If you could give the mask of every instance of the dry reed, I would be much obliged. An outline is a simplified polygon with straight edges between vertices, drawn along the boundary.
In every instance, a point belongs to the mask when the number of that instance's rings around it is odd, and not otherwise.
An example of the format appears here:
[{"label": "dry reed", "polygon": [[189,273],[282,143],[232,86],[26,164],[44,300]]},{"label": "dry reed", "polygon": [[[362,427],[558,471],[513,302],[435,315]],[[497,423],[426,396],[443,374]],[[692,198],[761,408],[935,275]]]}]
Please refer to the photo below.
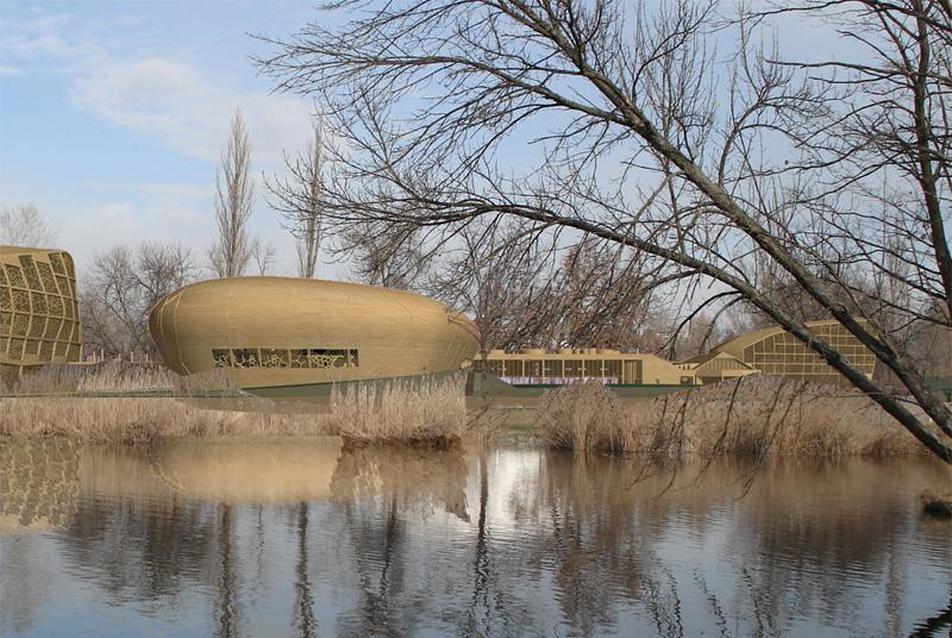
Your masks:
[{"label": "dry reed", "polygon": [[87,442],[120,442],[133,444],[146,443],[160,436],[267,436],[320,434],[328,433],[331,424],[319,415],[278,413],[263,401],[260,410],[240,411],[203,409],[171,398],[39,398],[0,398],[0,436],[32,437],[63,436]]},{"label": "dry reed", "polygon": [[161,366],[128,365],[118,361],[110,361],[89,366],[67,365],[48,365],[34,371],[24,373],[6,387],[5,396],[81,396],[128,393],[145,394],[174,394],[178,396],[199,396],[212,392],[231,392],[237,394],[237,388],[224,370],[182,377]]},{"label": "dry reed", "polygon": [[850,389],[791,381],[775,377],[764,376],[717,384],[637,402],[620,400],[608,389],[595,383],[570,386],[547,395],[540,400],[538,417],[541,439],[554,448],[597,451],[617,455],[642,454],[659,459],[677,459],[693,456],[712,458],[729,455],[759,458],[778,456],[840,457],[849,455],[888,456],[925,453],[923,447],[868,398]]},{"label": "dry reed", "polygon": [[459,374],[440,380],[427,380],[412,384],[400,381],[349,386],[331,396],[331,413],[342,437],[351,444],[375,442],[408,444],[435,447],[454,445],[473,428],[473,422],[468,419],[464,394],[465,376]]},{"label": "dry reed", "polygon": [[210,376],[180,380],[167,371],[143,369],[124,370],[108,367],[78,375],[72,370],[53,370],[23,378],[11,395],[0,398],[0,436],[33,437],[60,436],[88,442],[146,443],[163,436],[288,436],[338,434],[353,442],[393,442],[432,446],[444,446],[457,443],[463,435],[479,427],[467,418],[464,400],[464,380],[460,375],[441,381],[424,382],[415,386],[397,383],[355,385],[332,393],[330,413],[318,413],[313,405],[277,403],[253,397],[218,399],[216,406],[231,409],[209,409],[207,404],[161,396],[98,396],[94,393],[172,391],[177,397],[204,396],[210,390],[228,390],[227,380]]}]

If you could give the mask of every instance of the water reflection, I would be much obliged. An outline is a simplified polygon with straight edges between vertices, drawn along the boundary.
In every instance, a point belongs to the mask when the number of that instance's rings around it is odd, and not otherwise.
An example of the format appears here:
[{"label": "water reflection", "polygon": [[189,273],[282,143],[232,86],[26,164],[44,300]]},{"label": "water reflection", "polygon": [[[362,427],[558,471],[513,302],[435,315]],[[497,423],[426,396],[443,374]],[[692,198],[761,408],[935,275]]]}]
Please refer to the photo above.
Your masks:
[{"label": "water reflection", "polygon": [[438,451],[342,448],[336,439],[287,441],[174,442],[144,450],[78,447],[53,442],[0,443],[0,635],[98,635],[118,625],[128,633],[235,636],[496,635],[947,635],[951,624],[952,544],[948,524],[919,519],[913,498],[921,489],[952,483],[948,469],[925,461],[780,464],[763,468],[747,491],[748,468],[730,464],[645,473],[636,464],[597,458],[577,459],[528,447]]}]

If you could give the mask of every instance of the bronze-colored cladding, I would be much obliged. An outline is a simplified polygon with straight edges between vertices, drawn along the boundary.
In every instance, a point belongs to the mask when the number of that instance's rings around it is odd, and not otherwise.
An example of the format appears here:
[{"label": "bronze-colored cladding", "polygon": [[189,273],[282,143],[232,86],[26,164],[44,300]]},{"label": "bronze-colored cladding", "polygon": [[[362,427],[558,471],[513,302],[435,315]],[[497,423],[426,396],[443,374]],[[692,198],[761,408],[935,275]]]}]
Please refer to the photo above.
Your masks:
[{"label": "bronze-colored cladding", "polygon": [[24,247],[0,246],[0,365],[19,367],[78,361],[81,355],[81,337],[76,288],[76,278],[72,257],[64,251]]},{"label": "bronze-colored cladding", "polygon": [[[746,333],[715,346],[711,352],[730,354],[763,373],[777,375],[807,381],[848,385],[849,381],[812,350],[778,325]],[[874,372],[876,359],[873,352],[836,320],[823,320],[805,323],[806,327],[815,335],[830,345],[847,359],[852,366],[871,378]],[[865,319],[859,319],[860,324],[867,325]]]},{"label": "bronze-colored cladding", "polygon": [[364,380],[435,373],[459,369],[465,360],[475,354],[477,347],[477,329],[469,319],[428,298],[410,293],[371,286],[319,280],[278,277],[244,277],[199,282],[175,291],[158,302],[150,315],[150,331],[166,364],[183,376],[225,367],[240,387],[257,388]]}]

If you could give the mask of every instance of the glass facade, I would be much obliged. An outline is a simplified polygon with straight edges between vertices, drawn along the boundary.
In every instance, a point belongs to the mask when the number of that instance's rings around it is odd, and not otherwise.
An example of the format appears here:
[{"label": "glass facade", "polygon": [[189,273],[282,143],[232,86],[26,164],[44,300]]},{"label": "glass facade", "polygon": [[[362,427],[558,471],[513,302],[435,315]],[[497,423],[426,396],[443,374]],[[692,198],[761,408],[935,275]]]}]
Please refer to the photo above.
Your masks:
[{"label": "glass facade", "polygon": [[513,354],[510,358],[505,355],[495,355],[491,358],[473,360],[474,368],[482,370],[511,385],[563,385],[587,381],[594,381],[606,384],[643,384],[642,362],[636,358],[627,359],[622,357],[606,358],[579,357],[575,358],[568,356],[534,358],[521,354]]}]

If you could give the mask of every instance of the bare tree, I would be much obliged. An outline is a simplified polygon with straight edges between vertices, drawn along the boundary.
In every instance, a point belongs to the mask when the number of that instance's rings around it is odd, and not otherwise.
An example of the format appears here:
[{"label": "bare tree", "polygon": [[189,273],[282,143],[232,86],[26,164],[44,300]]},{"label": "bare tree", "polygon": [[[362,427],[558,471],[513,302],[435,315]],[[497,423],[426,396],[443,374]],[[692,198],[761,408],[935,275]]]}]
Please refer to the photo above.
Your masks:
[{"label": "bare tree", "polygon": [[338,257],[350,259],[352,268],[356,273],[359,280],[367,284],[423,292],[434,251],[427,252],[424,248],[422,233],[415,225],[368,222],[359,222],[347,226],[338,233],[340,244],[334,252]]},{"label": "bare tree", "polygon": [[268,274],[269,270],[273,267],[276,260],[277,250],[275,246],[259,237],[255,237],[250,243],[249,250],[251,258],[259,275],[263,276]]},{"label": "bare tree", "polygon": [[56,241],[56,233],[47,224],[38,208],[31,204],[6,207],[0,210],[0,244],[34,247],[49,247]]},{"label": "bare tree", "polygon": [[[897,282],[911,290],[906,319],[952,325],[952,265],[943,220],[950,189],[948,108],[950,9],[942,1],[805,2],[796,9],[820,20],[838,20],[838,32],[865,51],[833,60],[785,62],[763,33],[761,23],[785,19],[785,14],[744,14],[728,22],[713,5],[682,1],[651,8],[610,0],[594,3],[492,0],[393,2],[350,20],[309,23],[262,63],[284,90],[322,95],[342,142],[324,192],[325,223],[346,226],[358,221],[444,229],[437,241],[447,242],[478,217],[516,216],[535,224],[539,234],[566,227],[626,247],[670,281],[689,287],[716,280],[720,289],[693,311],[743,298],[810,347],[942,459],[952,464],[952,412],[926,383],[916,362],[873,317],[857,317],[851,282],[836,280],[842,265]],[[870,379],[773,299],[751,276],[755,258],[777,265],[826,313],[844,325],[901,381],[904,397]],[[728,64],[715,64],[715,48],[737,42]],[[879,208],[870,208],[884,181],[890,186]],[[943,310],[937,317],[922,310],[935,301]],[[883,240],[898,233],[904,239],[895,246]],[[905,267],[894,271],[886,254]]]},{"label": "bare tree", "polygon": [[148,327],[148,313],[160,298],[193,280],[197,271],[190,249],[174,244],[144,243],[136,247],[118,246],[96,256],[89,272],[84,278],[81,299],[81,307],[84,335],[84,344],[87,350],[102,351],[108,356],[123,355],[130,352],[155,354]]},{"label": "bare tree", "polygon": [[276,177],[271,181],[265,179],[265,186],[270,195],[269,203],[282,217],[284,226],[296,240],[298,275],[304,278],[314,278],[321,240],[321,195],[323,180],[323,142],[320,122],[316,120],[313,127],[313,140],[305,153],[297,155],[293,161],[286,157],[285,164],[289,176],[282,180]]},{"label": "bare tree", "polygon": [[552,345],[544,342],[551,336],[551,324],[558,319],[560,308],[552,302],[558,298],[553,292],[555,287],[552,275],[556,269],[555,253],[547,242],[515,242],[514,238],[527,230],[525,225],[517,223],[480,227],[473,225],[461,231],[459,246],[428,275],[427,292],[461,311],[471,313],[479,330],[480,352],[496,349],[514,350],[520,348]]},{"label": "bare tree", "polygon": [[240,112],[236,111],[231,127],[229,138],[221,155],[219,171],[216,175],[216,194],[215,215],[219,233],[217,241],[209,251],[209,257],[212,269],[220,278],[241,276],[251,260],[251,248],[246,226],[252,212],[253,196],[253,184],[249,169],[251,151],[247,130]]}]

